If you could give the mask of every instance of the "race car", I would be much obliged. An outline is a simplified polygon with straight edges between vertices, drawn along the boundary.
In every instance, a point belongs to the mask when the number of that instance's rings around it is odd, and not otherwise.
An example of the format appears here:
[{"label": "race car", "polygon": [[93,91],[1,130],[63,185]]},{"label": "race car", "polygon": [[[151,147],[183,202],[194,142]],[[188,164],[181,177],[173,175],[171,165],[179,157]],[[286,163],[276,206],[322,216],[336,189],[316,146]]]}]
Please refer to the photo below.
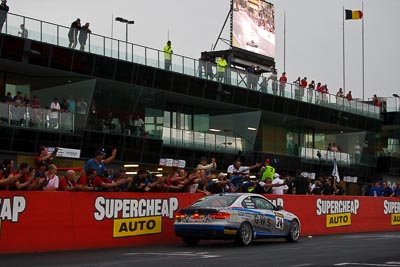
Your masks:
[{"label": "race car", "polygon": [[291,242],[296,242],[300,237],[300,231],[301,227],[299,218],[295,215],[289,212],[283,210],[281,206],[276,206],[267,199],[261,195],[252,193],[222,193],[201,198],[189,207],[180,210],[176,213],[174,227],[175,234],[183,239],[183,242],[188,245],[196,245],[201,240],[219,239],[220,240],[234,240],[242,245],[249,245],[253,240],[274,237],[282,237]]}]

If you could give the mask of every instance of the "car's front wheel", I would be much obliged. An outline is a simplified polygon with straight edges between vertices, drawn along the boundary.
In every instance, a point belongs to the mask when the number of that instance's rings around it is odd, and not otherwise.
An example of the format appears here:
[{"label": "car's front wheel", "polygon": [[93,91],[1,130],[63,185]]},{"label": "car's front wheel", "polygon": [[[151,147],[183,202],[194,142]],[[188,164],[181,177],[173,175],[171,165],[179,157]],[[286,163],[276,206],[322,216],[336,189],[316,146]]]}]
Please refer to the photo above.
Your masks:
[{"label": "car's front wheel", "polygon": [[252,242],[253,238],[253,231],[251,226],[250,223],[246,222],[244,222],[240,227],[238,233],[238,235],[236,239],[237,243],[247,246],[248,245]]},{"label": "car's front wheel", "polygon": [[289,232],[286,238],[287,241],[290,242],[295,242],[299,240],[300,236],[300,225],[298,221],[297,220],[293,220],[290,225],[289,228]]},{"label": "car's front wheel", "polygon": [[189,246],[193,246],[198,244],[200,240],[199,238],[193,237],[184,237],[182,238],[184,243]]}]

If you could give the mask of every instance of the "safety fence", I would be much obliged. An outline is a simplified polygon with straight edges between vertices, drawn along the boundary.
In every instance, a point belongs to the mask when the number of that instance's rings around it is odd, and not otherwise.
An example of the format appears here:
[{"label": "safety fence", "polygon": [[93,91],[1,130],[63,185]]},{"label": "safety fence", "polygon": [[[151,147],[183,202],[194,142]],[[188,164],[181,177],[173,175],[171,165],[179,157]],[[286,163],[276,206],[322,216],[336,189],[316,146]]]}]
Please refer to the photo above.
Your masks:
[{"label": "safety fence", "polygon": [[[95,193],[81,192],[10,192],[3,191],[0,195],[0,253],[14,253],[44,251],[71,250],[157,244],[171,244],[180,242],[173,232],[174,216],[178,210],[189,205],[202,196],[198,194],[148,193],[143,194],[100,192]],[[301,219],[302,236],[330,234],[400,230],[400,199],[394,198],[385,198],[342,196],[318,196],[266,195],[272,202],[297,215]]]}]

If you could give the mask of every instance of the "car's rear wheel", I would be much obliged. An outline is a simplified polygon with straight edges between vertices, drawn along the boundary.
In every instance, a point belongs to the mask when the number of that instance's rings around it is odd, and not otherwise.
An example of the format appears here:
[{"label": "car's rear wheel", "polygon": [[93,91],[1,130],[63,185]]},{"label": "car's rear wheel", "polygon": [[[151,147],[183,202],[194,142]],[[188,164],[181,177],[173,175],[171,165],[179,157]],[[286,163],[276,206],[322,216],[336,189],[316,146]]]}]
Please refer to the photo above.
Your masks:
[{"label": "car's rear wheel", "polygon": [[184,237],[182,238],[184,243],[189,246],[193,246],[198,244],[200,240],[199,238],[193,237]]},{"label": "car's rear wheel", "polygon": [[298,221],[297,220],[293,220],[290,225],[289,228],[289,232],[286,238],[287,241],[290,242],[295,242],[299,240],[300,236],[300,226]]},{"label": "car's rear wheel", "polygon": [[240,227],[236,238],[236,242],[242,245],[246,246],[250,244],[252,242],[253,238],[253,231],[251,226],[250,223],[246,222],[244,222]]}]

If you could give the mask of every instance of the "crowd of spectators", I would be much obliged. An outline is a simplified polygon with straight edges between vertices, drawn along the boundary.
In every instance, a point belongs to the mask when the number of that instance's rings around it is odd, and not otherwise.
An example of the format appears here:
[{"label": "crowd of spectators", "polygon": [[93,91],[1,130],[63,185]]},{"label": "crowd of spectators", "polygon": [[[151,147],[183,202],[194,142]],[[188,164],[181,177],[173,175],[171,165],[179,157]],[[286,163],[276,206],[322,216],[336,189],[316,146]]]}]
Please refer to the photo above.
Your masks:
[{"label": "crowd of spectators", "polygon": [[[136,174],[132,175],[123,167],[116,171],[107,167],[115,158],[117,150],[113,149],[107,158],[105,149],[96,150],[94,157],[88,160],[80,171],[73,169],[66,170],[65,175],[59,177],[55,160],[57,149],[50,153],[46,147],[42,146],[34,158],[34,167],[23,161],[16,170],[12,160],[4,159],[0,169],[0,190],[51,191],[93,191],[130,192],[177,192],[200,193],[207,195],[224,192],[249,192],[263,194],[330,195],[346,195],[345,183],[342,179],[339,183],[331,176],[320,176],[314,181],[308,175],[299,170],[295,176],[277,173],[268,160],[264,164],[256,163],[251,166],[243,166],[241,161],[237,160],[227,168],[226,173],[216,172],[217,163],[214,157],[209,161],[203,156],[194,170],[189,172],[181,167],[170,173],[165,171],[160,174],[151,173],[145,169],[139,169]],[[385,183],[375,183],[368,195],[375,196],[400,196],[400,186],[393,189]],[[254,176],[249,173],[253,170],[260,170]]]}]

